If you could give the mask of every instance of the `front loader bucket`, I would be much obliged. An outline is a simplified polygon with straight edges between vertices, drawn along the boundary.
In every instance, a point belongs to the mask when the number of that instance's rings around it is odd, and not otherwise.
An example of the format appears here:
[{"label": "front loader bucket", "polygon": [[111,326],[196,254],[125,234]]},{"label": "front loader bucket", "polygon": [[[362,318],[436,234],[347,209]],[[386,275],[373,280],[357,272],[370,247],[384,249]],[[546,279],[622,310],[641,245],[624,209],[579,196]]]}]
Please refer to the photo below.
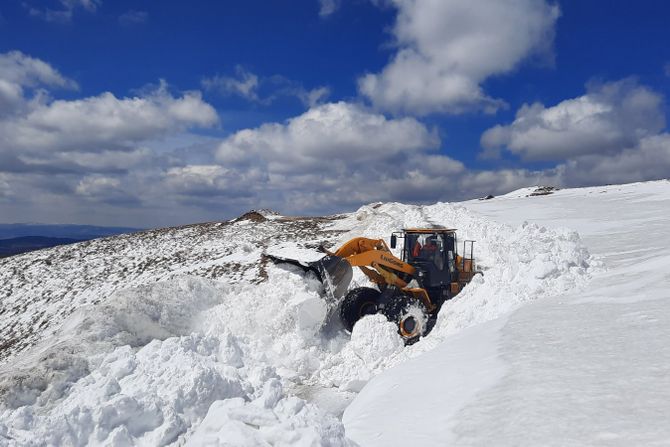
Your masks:
[{"label": "front loader bucket", "polygon": [[311,270],[318,270],[318,275],[322,282],[329,298],[334,302],[338,302],[346,293],[352,278],[353,272],[351,264],[343,258],[332,255],[327,255],[321,259],[310,264]]},{"label": "front loader bucket", "polygon": [[307,272],[311,270],[323,284],[329,300],[333,303],[338,303],[347,291],[353,275],[353,271],[351,265],[343,258],[332,255],[325,256],[318,261],[308,262],[287,258],[267,254],[269,255],[265,255],[275,263],[288,263],[296,266]]}]

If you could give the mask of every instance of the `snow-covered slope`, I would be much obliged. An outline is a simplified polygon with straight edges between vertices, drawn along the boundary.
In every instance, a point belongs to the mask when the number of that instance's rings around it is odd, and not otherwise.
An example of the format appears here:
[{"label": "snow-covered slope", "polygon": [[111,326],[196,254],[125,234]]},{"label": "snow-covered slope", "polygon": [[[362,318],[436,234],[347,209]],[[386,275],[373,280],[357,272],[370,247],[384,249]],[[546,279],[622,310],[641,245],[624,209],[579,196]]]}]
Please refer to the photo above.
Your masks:
[{"label": "snow-covered slope", "polygon": [[[658,231],[656,238],[666,237],[663,216],[648,205],[650,197],[667,210],[670,183],[607,187],[602,195],[590,190],[559,191],[547,196],[527,197],[522,193],[480,202],[415,206],[393,203],[368,205],[349,215],[302,219],[252,215],[245,219],[139,233],[37,252],[0,261],[0,279],[9,286],[1,290],[0,331],[0,444],[107,445],[342,445],[459,444],[501,438],[490,426],[486,435],[472,421],[496,417],[493,408],[514,419],[512,410],[529,402],[539,412],[547,390],[534,372],[547,375],[553,366],[562,371],[553,386],[564,386],[581,357],[568,355],[569,342],[559,336],[565,328],[576,341],[593,333],[568,321],[575,297],[591,300],[581,304],[599,309],[597,301],[609,298],[610,275],[634,256],[640,262],[650,253],[634,241],[636,232]],[[316,259],[318,244],[337,245],[353,236],[388,237],[395,229],[434,224],[457,227],[460,239],[477,239],[475,256],[486,272],[443,308],[434,331],[412,347],[404,348],[391,324],[377,316],[365,317],[349,336],[329,315],[319,283],[293,268],[264,263],[262,252]],[[607,218],[640,193],[645,193],[635,225],[627,232]],[[629,275],[656,275],[655,258],[625,269]],[[567,372],[555,365],[548,346],[564,349]],[[613,254],[618,245],[601,236],[605,232],[617,233],[630,248]],[[597,351],[604,357],[618,355],[620,344],[607,342],[610,349]],[[597,324],[587,312],[578,315],[589,329]],[[509,444],[523,444],[517,432],[509,431]],[[654,328],[632,314],[629,324]],[[622,325],[598,325],[602,335]],[[638,304],[628,287],[624,290],[633,308]],[[649,389],[646,375],[637,388],[644,393]],[[353,286],[366,283],[364,275],[356,274]],[[540,432],[529,444],[545,444]],[[670,253],[667,247],[652,252],[660,257]],[[665,371],[663,361],[647,366]],[[553,322],[546,309],[565,321]],[[573,229],[586,232],[586,244]],[[528,385],[531,394],[524,395],[519,385]],[[660,289],[645,289],[656,299]],[[523,332],[509,339],[507,334],[517,329]],[[609,392],[606,385],[592,393]],[[474,405],[488,395],[487,404]],[[659,407],[643,404],[651,412]]]},{"label": "snow-covered slope", "polygon": [[670,181],[557,191],[547,196],[528,197],[529,191],[521,191],[491,200],[466,202],[464,206],[482,216],[513,225],[531,222],[550,228],[566,227],[578,230],[591,253],[602,263],[586,287],[540,294],[537,301],[490,322],[460,332],[421,357],[393,368],[371,381],[347,409],[343,418],[348,436],[365,446],[428,445],[670,445],[670,348],[667,342],[670,335]]},{"label": "snow-covered slope", "polygon": [[260,261],[260,255],[268,245],[288,241],[297,241],[303,246],[315,246],[331,237],[331,232],[320,228],[334,218],[289,219],[272,216],[267,220],[262,214],[254,213],[238,220],[193,225],[149,231],[90,241],[22,255],[0,260],[0,283],[4,284],[0,292],[0,334],[2,338],[0,349],[0,362],[8,361],[13,354],[20,352],[49,335],[70,314],[84,305],[101,303],[116,291],[138,285],[149,284],[185,275],[224,280],[228,283],[262,281],[264,266]]}]

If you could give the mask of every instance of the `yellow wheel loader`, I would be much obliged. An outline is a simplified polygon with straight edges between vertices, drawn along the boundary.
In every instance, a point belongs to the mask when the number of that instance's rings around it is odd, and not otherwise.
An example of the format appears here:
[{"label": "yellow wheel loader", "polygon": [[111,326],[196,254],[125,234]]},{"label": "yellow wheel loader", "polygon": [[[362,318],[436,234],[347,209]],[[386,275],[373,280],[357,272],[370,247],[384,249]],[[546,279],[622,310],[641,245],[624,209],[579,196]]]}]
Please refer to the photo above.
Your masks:
[{"label": "yellow wheel loader", "polygon": [[[413,228],[395,232],[391,236],[391,249],[383,239],[353,238],[334,252],[321,248],[327,255],[317,261],[306,263],[301,261],[268,255],[274,262],[292,264],[315,274],[323,284],[329,303],[339,311],[339,316],[346,330],[351,331],[356,321],[368,314],[381,313],[398,325],[399,333],[408,345],[429,332],[443,303],[458,294],[474,275],[481,272],[476,269],[473,255],[474,241],[464,240],[462,254],[457,254],[457,243],[456,230],[444,228]],[[378,288],[360,287],[348,290],[352,277],[352,267],[358,267]],[[404,240],[400,259],[390,251],[396,248],[398,239]]]}]

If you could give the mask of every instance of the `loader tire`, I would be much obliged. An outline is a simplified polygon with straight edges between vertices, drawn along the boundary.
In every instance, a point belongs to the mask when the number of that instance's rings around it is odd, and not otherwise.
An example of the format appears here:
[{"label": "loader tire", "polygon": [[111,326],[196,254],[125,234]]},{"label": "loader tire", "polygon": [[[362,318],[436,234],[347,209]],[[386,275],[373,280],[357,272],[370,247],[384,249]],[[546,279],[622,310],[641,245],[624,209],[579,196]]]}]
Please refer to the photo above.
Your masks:
[{"label": "loader tire", "polygon": [[410,296],[404,295],[398,295],[391,300],[385,312],[386,318],[398,325],[398,332],[406,345],[411,345],[418,341],[420,338],[428,333],[434,324],[431,320],[430,316],[422,302]]},{"label": "loader tire", "polygon": [[367,287],[361,287],[350,290],[344,298],[340,307],[340,318],[346,330],[351,332],[356,322],[364,316],[377,313],[378,309],[377,305],[380,294],[378,290]]}]

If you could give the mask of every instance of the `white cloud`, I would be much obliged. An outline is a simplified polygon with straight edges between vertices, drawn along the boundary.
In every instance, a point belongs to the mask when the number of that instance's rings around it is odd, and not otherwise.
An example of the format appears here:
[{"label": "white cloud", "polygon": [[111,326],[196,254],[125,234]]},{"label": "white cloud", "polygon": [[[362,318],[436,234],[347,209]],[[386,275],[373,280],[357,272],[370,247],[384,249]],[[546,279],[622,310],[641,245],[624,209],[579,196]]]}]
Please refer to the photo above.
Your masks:
[{"label": "white cloud", "polygon": [[180,131],[190,127],[206,127],[216,124],[218,117],[213,107],[203,101],[198,92],[186,92],[180,97],[175,97],[168,93],[166,86],[162,85],[159,89],[146,96],[119,99],[110,93],[78,100],[58,100],[35,106],[27,113],[0,121],[0,149],[31,152],[39,151],[94,152],[105,150],[128,150],[132,145],[141,141]]},{"label": "white cloud", "polygon": [[44,162],[57,166],[70,166],[73,170],[88,172],[122,172],[148,165],[152,162],[156,162],[154,153],[146,148],[135,148],[123,151],[107,150],[95,152],[56,152],[47,157],[42,154],[34,157],[26,156],[21,158],[30,165],[36,166]]},{"label": "white cloud", "polygon": [[35,105],[42,103],[47,99],[48,95],[44,87],[53,87],[67,89],[78,89],[77,83],[61,75],[55,68],[40,60],[26,55],[18,51],[12,51],[0,54],[0,118],[21,112],[25,112]]},{"label": "white cloud", "polygon": [[341,0],[319,0],[320,9],[319,10],[319,14],[321,17],[325,17],[329,16],[339,9],[341,4]]},{"label": "white cloud", "polygon": [[250,157],[259,157],[273,172],[286,173],[321,167],[327,162],[331,169],[339,163],[341,167],[361,163],[378,163],[400,154],[407,154],[429,148],[434,148],[440,143],[437,135],[412,118],[388,119],[382,115],[372,113],[355,104],[339,102],[317,106],[283,124],[273,123],[235,133],[221,144],[217,153],[218,159],[224,163],[247,163]]},{"label": "white cloud", "polygon": [[527,171],[478,173],[469,170],[460,162],[435,152],[440,143],[437,135],[413,118],[391,119],[355,104],[341,102],[321,105],[283,123],[271,123],[237,132],[223,141],[216,152],[219,165],[195,165],[169,169],[164,178],[165,190],[189,199],[184,202],[198,203],[204,208],[223,206],[232,211],[268,206],[289,213],[325,213],[358,206],[363,203],[380,200],[403,200],[417,202],[460,199],[482,193],[499,193],[545,179],[547,175]]},{"label": "white cloud", "polygon": [[108,193],[110,190],[115,191],[122,185],[119,179],[101,176],[87,176],[82,179],[77,186],[76,189],[77,194],[89,196],[97,196],[101,193]]},{"label": "white cloud", "polygon": [[249,101],[264,105],[269,105],[280,97],[297,97],[306,107],[312,107],[323,102],[330,95],[330,89],[326,87],[319,87],[309,90],[304,87],[299,83],[278,75],[262,78],[241,66],[235,68],[236,73],[234,77],[218,75],[203,79],[201,83],[205,90],[214,91],[224,95],[237,95]]},{"label": "white cloud", "polygon": [[306,106],[311,108],[316,106],[322,103],[327,99],[330,94],[330,89],[327,87],[320,87],[309,90],[300,87],[293,90],[293,94]]},{"label": "white cloud", "polygon": [[64,7],[72,9],[77,7],[81,7],[86,10],[92,12],[96,11],[97,8],[102,4],[102,0],[60,0]]},{"label": "white cloud", "polygon": [[626,148],[635,147],[645,137],[659,133],[665,126],[662,96],[630,79],[620,81],[588,86],[586,94],[580,97],[563,101],[556,105],[548,108],[538,103],[521,106],[513,123],[505,126],[499,125],[487,130],[481,137],[482,146],[489,150],[496,150],[503,147],[527,160],[563,160],[571,157],[588,154],[613,154]]},{"label": "white cloud", "polygon": [[121,25],[128,26],[134,25],[141,24],[146,22],[148,18],[148,14],[146,11],[130,10],[119,16],[118,20]]},{"label": "white cloud", "polygon": [[267,180],[266,174],[259,169],[252,167],[242,170],[228,169],[219,165],[188,165],[186,166],[170,168],[165,174],[163,179],[166,190],[182,197],[194,197],[204,201],[208,199],[229,201],[241,198],[247,198],[247,204],[257,199],[255,192],[263,189],[257,187]]},{"label": "white cloud", "polygon": [[492,76],[509,72],[517,67],[521,61],[534,54],[549,55],[553,44],[554,28],[560,9],[542,0],[486,0],[475,2],[468,0],[391,0],[392,4],[399,10],[393,32],[398,50],[387,66],[379,74],[368,74],[359,79],[360,92],[371,99],[374,105],[383,110],[423,115],[437,112],[460,113],[467,110],[480,109],[491,112],[504,105],[503,101],[489,97],[481,87],[482,82]]},{"label": "white cloud", "polygon": [[[35,173],[71,176],[100,173],[122,173],[153,164],[165,164],[173,162],[146,147],[146,142],[181,133],[195,127],[210,127],[218,122],[217,114],[212,106],[203,101],[199,92],[187,92],[173,96],[165,82],[134,97],[118,98],[111,93],[71,100],[55,100],[47,88],[75,88],[76,84],[62,75],[48,63],[14,51],[0,55],[0,171],[7,173]],[[68,181],[66,190],[73,191],[72,181]]]},{"label": "white cloud", "polygon": [[[166,137],[183,134],[193,127],[209,127],[218,123],[218,116],[213,107],[203,101],[199,92],[170,93],[166,82],[132,97],[120,98],[110,93],[70,100],[54,99],[47,89],[60,88],[75,88],[76,84],[63,76],[49,64],[18,52],[0,54],[0,171],[3,217],[11,216],[50,221],[60,219],[71,220],[76,214],[82,222],[88,220],[93,209],[114,220],[120,208],[129,213],[146,199],[174,204],[160,185],[162,172],[189,159],[197,159],[198,147],[192,147],[187,154],[173,154],[153,146]],[[145,203],[147,209],[144,215],[149,217],[155,209]]]},{"label": "white cloud", "polygon": [[541,104],[525,105],[520,108],[513,123],[505,126],[496,126],[484,132],[481,139],[482,145],[489,151],[508,150],[525,160],[558,161],[556,167],[543,172],[552,179],[552,184],[560,186],[589,186],[612,183],[622,183],[667,178],[670,172],[670,135],[665,132],[664,101],[662,95],[628,78],[614,82],[589,84],[585,95],[564,101],[548,108]]},{"label": "white cloud", "polygon": [[222,141],[216,153],[216,164],[178,166],[168,169],[161,178],[162,190],[184,203],[210,209],[223,207],[230,213],[265,206],[296,213],[332,212],[343,207],[352,207],[371,200],[390,199],[398,195],[409,196],[403,188],[424,183],[427,175],[435,188],[425,196],[445,198],[453,191],[453,177],[462,174],[465,169],[461,163],[434,152],[440,141],[437,134],[412,118],[390,119],[355,104],[340,102],[317,106],[284,123],[268,123],[254,129],[241,130]]},{"label": "white cloud", "polygon": [[222,76],[218,75],[210,78],[205,78],[202,82],[203,87],[208,90],[215,90],[223,94],[235,94],[252,101],[259,101],[257,90],[259,83],[258,76],[252,73],[240,66],[236,66],[236,71],[237,77]]},{"label": "white cloud", "polygon": [[68,22],[72,19],[75,10],[81,9],[90,13],[94,13],[102,3],[102,0],[59,0],[60,9],[34,7],[29,4],[24,4],[28,9],[30,15],[36,17],[40,18],[48,22],[59,22],[63,23]]},{"label": "white cloud", "polygon": [[604,156],[595,154],[578,157],[570,160],[561,166],[563,184],[575,186],[585,186],[605,184],[615,184],[657,179],[670,178],[670,134],[664,133],[657,135],[646,137],[640,140],[637,146],[625,149],[615,154]]},{"label": "white cloud", "polygon": [[[490,194],[498,195],[525,186],[548,184],[558,186],[584,186],[620,181],[635,181],[662,178],[670,171],[670,136],[665,134],[642,136],[637,145],[614,154],[580,155],[545,170],[516,169],[474,170],[435,150],[439,145],[439,137],[413,118],[391,119],[358,105],[341,102],[316,107],[284,123],[265,124],[257,128],[238,131],[222,142],[217,152],[218,167],[174,169],[170,191],[198,201],[203,208],[225,203],[228,209],[242,210],[261,206],[275,208],[286,213],[324,213],[353,208],[363,203],[396,200],[425,203],[440,200],[457,200]],[[645,95],[625,96],[627,104],[646,104]]]},{"label": "white cloud", "polygon": [[126,189],[124,183],[121,178],[117,177],[105,176],[96,174],[83,177],[75,187],[74,192],[77,198],[85,200],[85,204],[89,206],[92,204],[95,206],[102,204],[118,207],[136,207],[140,205],[141,201],[137,194]]},{"label": "white cloud", "polygon": [[19,51],[11,51],[6,53],[0,54],[0,80],[22,87],[36,87],[40,85],[73,89],[77,88],[76,82],[66,78],[50,65],[38,59],[26,55]]},{"label": "white cloud", "polygon": [[[83,207],[95,207],[97,215],[113,219],[120,209],[124,217],[135,224],[162,224],[231,217],[251,208],[268,207],[287,213],[327,213],[354,208],[367,202],[396,200],[425,203],[440,200],[457,200],[485,194],[498,194],[533,184],[556,184],[585,181],[579,176],[592,168],[585,160],[544,171],[515,170],[474,171],[436,150],[440,143],[438,136],[413,118],[391,119],[359,105],[342,102],[317,106],[284,123],[269,123],[255,128],[238,131],[221,142],[216,151],[216,160],[189,163],[180,152],[172,152],[160,163],[151,150],[88,152],[83,153],[59,152],[57,157],[39,159],[64,167],[75,165],[79,167],[71,172],[57,172],[52,175],[16,174],[0,174],[7,185],[2,192],[3,208],[19,214],[27,212],[21,206],[57,217],[66,209],[73,215],[81,215]],[[666,148],[664,140],[649,148],[648,159],[658,159],[661,148]],[[16,201],[16,190],[37,199]],[[653,175],[647,168],[641,175]]]},{"label": "white cloud", "polygon": [[13,111],[22,106],[24,102],[23,90],[19,84],[9,82],[0,78],[0,117]]},{"label": "white cloud", "polygon": [[[64,220],[110,224],[161,225],[228,218],[252,208],[267,207],[286,213],[330,213],[354,208],[366,202],[398,200],[421,203],[503,193],[536,183],[569,186],[662,178],[670,171],[670,135],[661,132],[664,120],[660,95],[629,80],[590,86],[585,95],[547,108],[541,105],[525,106],[512,124],[489,131],[485,139],[493,148],[522,141],[516,150],[523,157],[539,159],[551,155],[566,160],[547,170],[518,169],[474,170],[440,152],[439,134],[414,118],[391,118],[364,105],[346,102],[319,104],[325,92],[318,92],[303,101],[312,104],[307,111],[282,123],[270,123],[236,132],[221,141],[196,139],[188,130],[217,124],[217,112],[195,92],[171,93],[165,84],[123,99],[109,93],[67,101],[53,99],[44,87],[68,87],[69,81],[44,62],[20,54],[3,60],[20,61],[0,68],[0,200],[4,214],[20,220]],[[295,85],[278,78],[258,79],[258,83],[272,82],[287,89]],[[562,151],[565,141],[583,142],[579,151]],[[594,151],[592,147],[610,147],[602,142],[614,142],[618,150]],[[529,134],[545,145],[537,150]],[[262,96],[260,87],[255,90],[259,101],[271,96]],[[557,139],[562,135],[568,139],[561,143]]]}]

